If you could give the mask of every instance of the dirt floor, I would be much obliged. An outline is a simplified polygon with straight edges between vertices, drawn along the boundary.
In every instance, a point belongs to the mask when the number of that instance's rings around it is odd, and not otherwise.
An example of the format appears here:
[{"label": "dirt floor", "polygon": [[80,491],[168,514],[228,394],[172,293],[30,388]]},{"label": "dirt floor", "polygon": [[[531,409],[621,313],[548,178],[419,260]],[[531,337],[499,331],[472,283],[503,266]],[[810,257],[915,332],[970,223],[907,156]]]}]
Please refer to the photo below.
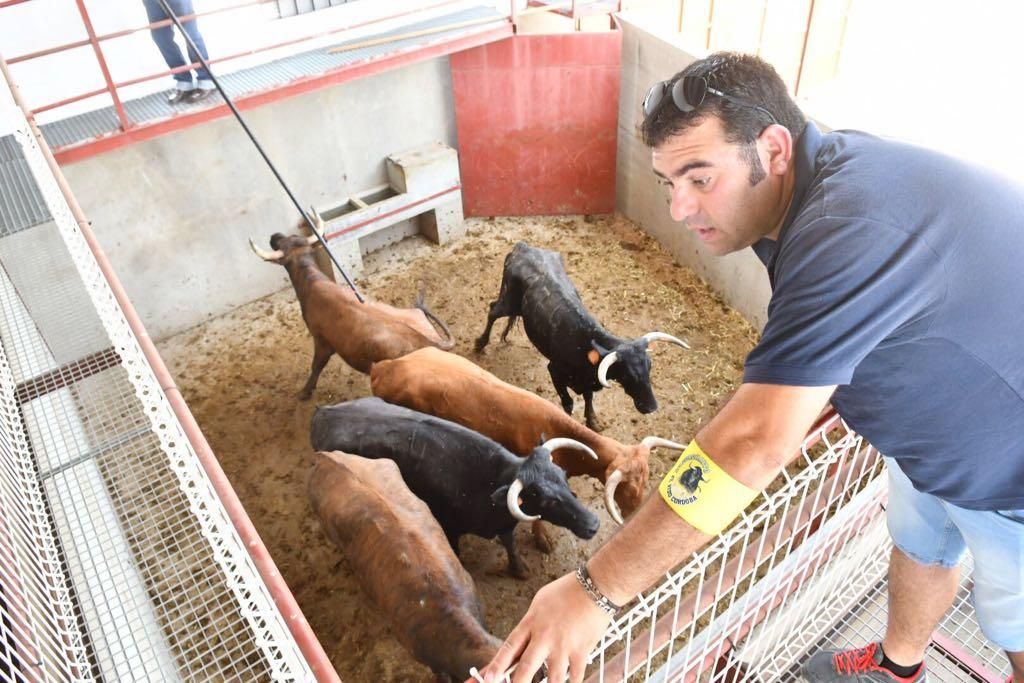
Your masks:
[{"label": "dirt floor", "polygon": [[[498,338],[504,323],[499,322],[483,355],[474,354],[471,346],[484,327],[488,303],[497,296],[504,256],[518,240],[562,252],[570,275],[590,311],[612,332],[628,338],[658,329],[689,341],[692,351],[661,343],[652,347],[652,379],[660,410],[641,416],[619,386],[599,393],[594,403],[608,435],[631,444],[651,434],[686,443],[702,423],[709,419],[741,380],[743,359],[757,339],[756,331],[690,270],[680,266],[653,240],[622,216],[472,219],[468,236],[442,248],[415,237],[366,258],[366,275],[357,284],[368,297],[397,305],[411,306],[419,280],[427,284],[427,304],[449,324],[459,343],[455,350],[506,381],[557,402],[543,359],[519,327],[504,345]],[[432,681],[428,670],[414,661],[389,634],[389,626],[362,594],[340,552],[329,543],[309,509],[304,489],[310,464],[309,423],[315,407],[370,395],[368,378],[332,358],[311,401],[300,401],[295,397],[308,375],[313,346],[290,287],[158,344],[187,401],[260,534],[343,681]],[[528,525],[521,525],[516,533],[532,578],[522,581],[491,573],[506,561],[499,541],[464,536],[461,547],[463,564],[475,579],[491,632],[503,638],[524,613],[538,587],[572,570],[615,530],[602,504],[602,488],[592,480],[576,478],[572,487],[603,519],[596,538],[586,542],[559,528],[551,535],[558,542],[552,555],[542,555],[531,542]],[[673,456],[661,450],[651,458],[652,488],[671,465]],[[252,268],[278,268],[253,257]],[[575,415],[582,420],[582,399],[578,399]]]}]

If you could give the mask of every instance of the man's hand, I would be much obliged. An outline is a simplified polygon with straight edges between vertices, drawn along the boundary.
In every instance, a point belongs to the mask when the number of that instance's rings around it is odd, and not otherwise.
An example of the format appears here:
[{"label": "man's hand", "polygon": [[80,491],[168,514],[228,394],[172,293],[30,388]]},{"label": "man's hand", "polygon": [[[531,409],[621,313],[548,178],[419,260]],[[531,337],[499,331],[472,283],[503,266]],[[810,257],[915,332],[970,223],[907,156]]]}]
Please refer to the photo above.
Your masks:
[{"label": "man's hand", "polygon": [[518,665],[511,678],[512,683],[529,683],[546,661],[548,681],[552,683],[563,683],[567,680],[577,683],[583,681],[588,654],[608,627],[612,617],[594,604],[577,581],[574,574],[568,574],[545,586],[537,592],[527,613],[501,646],[494,658],[480,673],[488,683],[501,682],[503,673],[518,660]]}]

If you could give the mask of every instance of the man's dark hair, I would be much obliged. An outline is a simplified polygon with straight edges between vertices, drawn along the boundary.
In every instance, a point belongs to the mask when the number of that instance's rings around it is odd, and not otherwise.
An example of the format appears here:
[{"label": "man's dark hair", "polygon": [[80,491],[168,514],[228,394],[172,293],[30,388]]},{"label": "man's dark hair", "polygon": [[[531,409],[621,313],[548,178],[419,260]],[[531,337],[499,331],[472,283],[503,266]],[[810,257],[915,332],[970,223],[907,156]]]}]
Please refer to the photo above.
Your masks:
[{"label": "man's dark hair", "polygon": [[[684,76],[704,76],[709,86],[726,94],[761,106],[768,110],[778,122],[789,130],[794,140],[802,133],[807,119],[789,95],[785,84],[772,66],[754,55],[726,52],[719,52],[692,63],[672,78],[669,87]],[[722,123],[727,141],[744,145],[752,145],[764,129],[773,122],[767,114],[755,108],[732,102],[725,98],[708,93],[699,107],[691,112],[684,112],[675,107],[669,89],[653,112],[643,120],[641,131],[644,142],[650,147],[657,147],[673,136],[699,124],[708,116],[717,116]]]}]

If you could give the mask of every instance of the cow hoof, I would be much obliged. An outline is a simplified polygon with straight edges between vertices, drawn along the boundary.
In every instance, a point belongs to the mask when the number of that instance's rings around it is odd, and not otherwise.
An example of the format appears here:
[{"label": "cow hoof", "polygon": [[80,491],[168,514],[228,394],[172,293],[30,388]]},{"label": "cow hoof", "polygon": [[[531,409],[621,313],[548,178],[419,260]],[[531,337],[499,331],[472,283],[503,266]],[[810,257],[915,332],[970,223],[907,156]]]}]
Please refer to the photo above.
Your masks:
[{"label": "cow hoof", "polygon": [[474,345],[474,352],[478,354],[482,353],[487,344],[487,341],[478,339]]},{"label": "cow hoof", "polygon": [[509,565],[507,572],[507,574],[513,578],[521,580],[525,580],[530,577],[530,573],[528,569],[524,566],[515,568]]},{"label": "cow hoof", "polygon": [[529,570],[523,565],[516,566],[508,565],[505,567],[499,567],[493,568],[487,571],[487,575],[498,576],[509,576],[521,580],[525,580],[529,578],[530,574]]},{"label": "cow hoof", "polygon": [[313,391],[304,389],[297,394],[297,399],[304,401],[311,399]]},{"label": "cow hoof", "polygon": [[605,428],[602,422],[599,421],[595,418],[589,418],[585,421],[588,428],[595,432],[603,432]]},{"label": "cow hoof", "polygon": [[546,532],[538,532],[540,533],[535,533],[533,537],[535,546],[544,554],[550,554],[554,549],[554,543],[547,534]]}]

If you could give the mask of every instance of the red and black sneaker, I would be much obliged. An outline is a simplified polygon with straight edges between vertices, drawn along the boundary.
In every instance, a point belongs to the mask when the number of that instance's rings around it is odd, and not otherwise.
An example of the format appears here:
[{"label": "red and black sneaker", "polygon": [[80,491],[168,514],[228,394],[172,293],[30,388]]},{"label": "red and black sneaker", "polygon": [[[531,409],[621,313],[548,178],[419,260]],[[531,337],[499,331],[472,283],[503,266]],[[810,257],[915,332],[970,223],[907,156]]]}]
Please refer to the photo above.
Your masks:
[{"label": "red and black sneaker", "polygon": [[903,678],[880,666],[883,659],[883,652],[878,643],[872,643],[865,647],[846,651],[821,651],[812,656],[805,664],[802,671],[805,680],[811,683],[925,683],[928,679],[923,662],[912,675]]}]

